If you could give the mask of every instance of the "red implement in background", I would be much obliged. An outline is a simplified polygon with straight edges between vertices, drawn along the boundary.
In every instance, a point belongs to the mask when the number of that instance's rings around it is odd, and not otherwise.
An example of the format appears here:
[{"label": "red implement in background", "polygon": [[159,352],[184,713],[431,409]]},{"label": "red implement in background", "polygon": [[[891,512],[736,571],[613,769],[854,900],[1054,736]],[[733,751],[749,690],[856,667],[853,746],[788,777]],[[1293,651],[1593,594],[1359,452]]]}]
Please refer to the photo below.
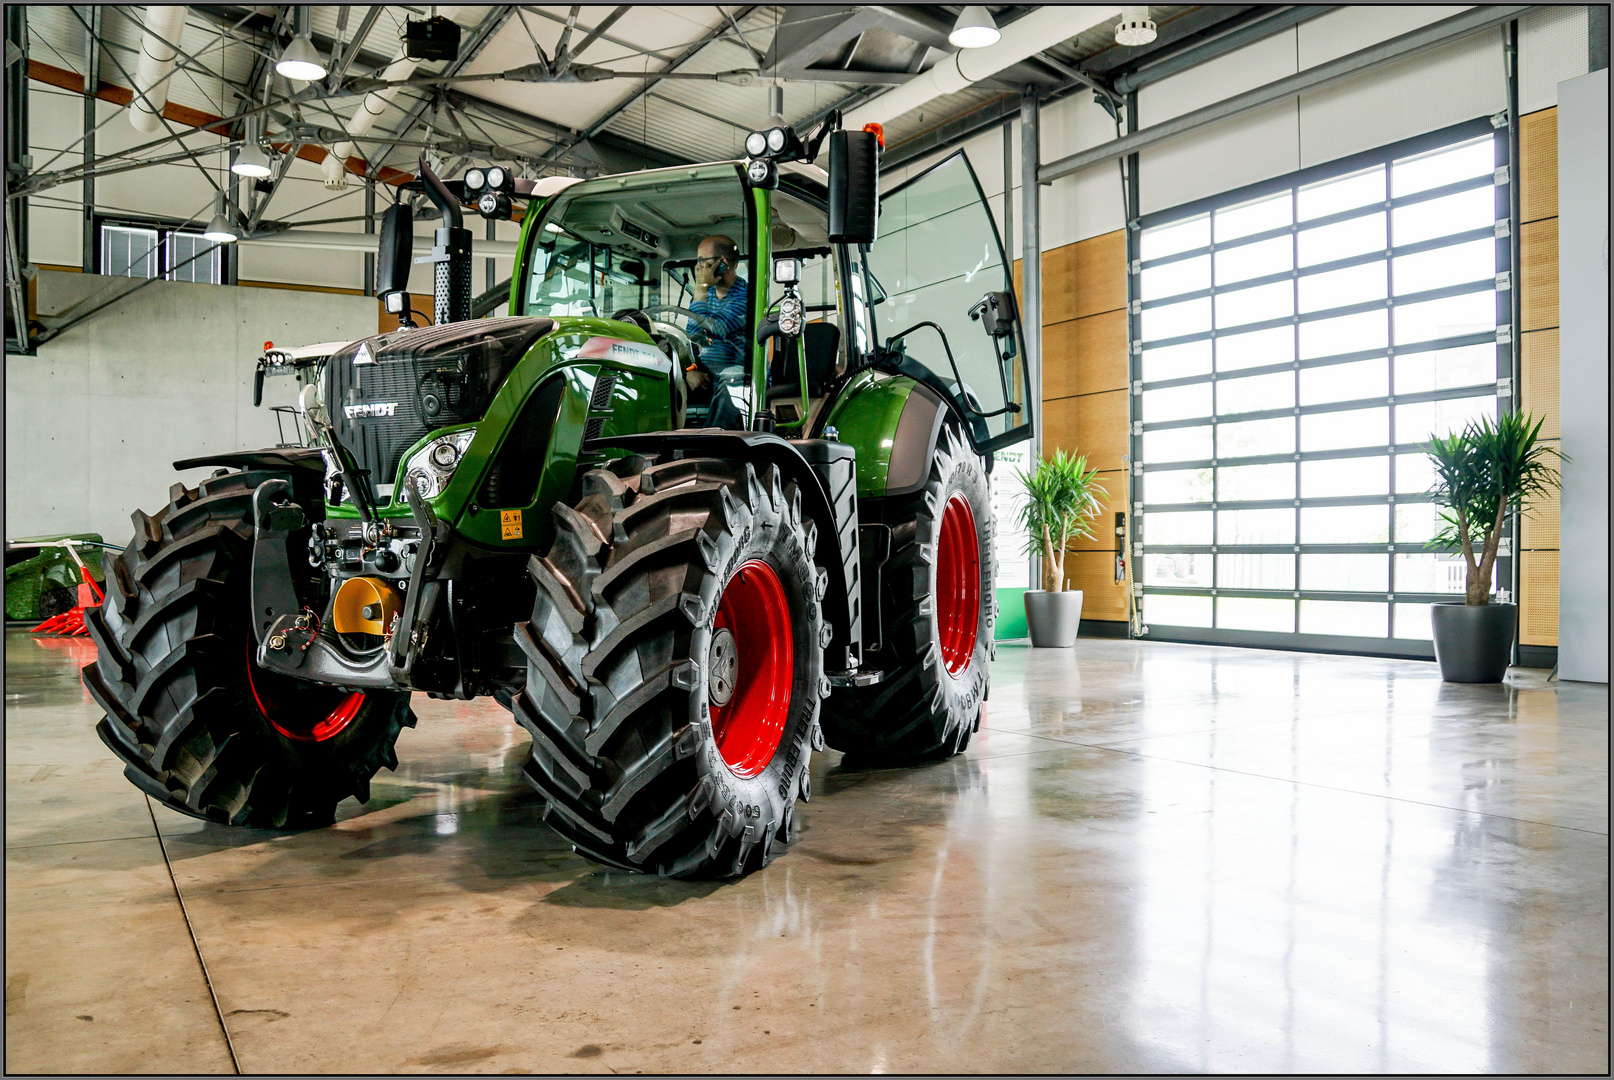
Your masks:
[{"label": "red implement in background", "polygon": [[84,622],[84,613],[87,607],[102,605],[104,596],[77,552],[75,543],[71,538],[39,545],[43,547],[56,546],[65,547],[78,568],[83,581],[78,587],[78,603],[68,611],[51,617],[33,628],[32,633],[70,636],[87,635],[87,629]]}]

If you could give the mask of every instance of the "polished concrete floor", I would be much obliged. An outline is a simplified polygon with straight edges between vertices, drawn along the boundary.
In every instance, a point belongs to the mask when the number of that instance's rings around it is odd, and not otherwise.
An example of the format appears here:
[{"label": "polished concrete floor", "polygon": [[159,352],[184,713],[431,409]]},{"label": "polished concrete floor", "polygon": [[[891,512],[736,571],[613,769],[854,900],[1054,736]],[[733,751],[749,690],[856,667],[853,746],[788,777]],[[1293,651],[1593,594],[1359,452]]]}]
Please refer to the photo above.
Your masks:
[{"label": "polished concrete floor", "polygon": [[767,869],[735,884],[686,884],[601,870],[575,856],[537,820],[538,804],[517,773],[527,739],[494,703],[417,702],[422,723],[399,742],[400,769],[378,776],[368,807],[347,803],[335,827],[291,836],[217,828],[147,805],[93,735],[94,709],[75,679],[86,645],[6,634],[6,1067],[8,1071],[678,1071],[993,1071],[1606,1072],[1608,1068],[1608,690],[1544,681],[1545,672],[1517,671],[1506,686],[1445,686],[1428,663],[1084,639],[1073,653],[1001,648],[985,723],[965,757],[915,770],[844,772],[835,753],[819,755],[800,839]]}]

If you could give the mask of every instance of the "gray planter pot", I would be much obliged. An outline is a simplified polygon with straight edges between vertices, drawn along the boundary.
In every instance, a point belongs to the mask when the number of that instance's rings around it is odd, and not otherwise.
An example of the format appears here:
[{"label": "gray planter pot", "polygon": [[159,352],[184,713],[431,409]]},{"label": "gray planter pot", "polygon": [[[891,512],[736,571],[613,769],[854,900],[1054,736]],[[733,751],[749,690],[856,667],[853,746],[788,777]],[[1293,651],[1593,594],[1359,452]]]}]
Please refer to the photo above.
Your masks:
[{"label": "gray planter pot", "polygon": [[1444,681],[1462,683],[1498,683],[1506,675],[1516,623],[1516,605],[1492,603],[1481,607],[1457,603],[1434,603],[1431,608],[1431,619],[1436,656]]},{"label": "gray planter pot", "polygon": [[1040,648],[1072,648],[1076,641],[1081,616],[1083,593],[1079,589],[1054,592],[1039,590],[1027,590],[1024,594],[1026,615],[1032,646]]}]

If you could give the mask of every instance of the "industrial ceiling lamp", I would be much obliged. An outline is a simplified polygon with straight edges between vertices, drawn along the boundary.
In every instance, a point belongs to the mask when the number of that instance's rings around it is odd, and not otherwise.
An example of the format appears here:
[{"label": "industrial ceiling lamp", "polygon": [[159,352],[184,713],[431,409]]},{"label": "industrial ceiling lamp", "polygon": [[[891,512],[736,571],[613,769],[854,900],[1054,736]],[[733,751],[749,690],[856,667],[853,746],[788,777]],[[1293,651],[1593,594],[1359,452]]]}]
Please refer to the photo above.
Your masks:
[{"label": "industrial ceiling lamp", "polygon": [[997,44],[1002,35],[989,10],[983,5],[968,5],[963,8],[948,38],[950,44],[960,49],[981,48]]},{"label": "industrial ceiling lamp", "polygon": [[202,234],[204,238],[215,243],[227,244],[237,242],[239,237],[234,226],[223,212],[215,214]]},{"label": "industrial ceiling lamp", "polygon": [[1125,46],[1141,46],[1151,43],[1157,39],[1157,26],[1149,17],[1149,8],[1145,6],[1123,6],[1121,10],[1121,18],[1115,29],[1115,39],[1117,44]]},{"label": "industrial ceiling lamp", "polygon": [[318,49],[312,45],[308,8],[304,5],[298,9],[298,32],[280,56],[274,69],[285,78],[306,82],[313,82],[325,79],[328,69]]},{"label": "industrial ceiling lamp", "polygon": [[235,160],[231,165],[231,171],[238,175],[256,179],[266,178],[271,175],[271,164],[269,156],[260,144],[258,133],[257,117],[248,118],[246,139]]}]

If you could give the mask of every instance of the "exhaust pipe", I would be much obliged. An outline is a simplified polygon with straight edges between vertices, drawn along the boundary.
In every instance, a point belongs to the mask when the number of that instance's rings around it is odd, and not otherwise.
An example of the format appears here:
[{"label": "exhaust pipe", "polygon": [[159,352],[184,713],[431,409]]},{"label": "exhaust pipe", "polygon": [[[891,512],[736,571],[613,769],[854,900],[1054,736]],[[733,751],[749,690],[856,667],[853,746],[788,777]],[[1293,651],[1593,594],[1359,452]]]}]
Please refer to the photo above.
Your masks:
[{"label": "exhaust pipe", "polygon": [[418,168],[426,194],[439,210],[442,224],[435,232],[431,260],[434,265],[434,321],[437,325],[471,319],[471,231],[463,227],[462,214],[457,200],[429,166],[423,153]]},{"label": "exhaust pipe", "polygon": [[134,84],[134,94],[129,110],[130,123],[138,130],[149,133],[158,131],[161,125],[161,112],[168,98],[168,78],[176,65],[177,50],[166,42],[177,44],[186,21],[187,6],[150,5],[144,9],[143,18],[146,29],[142,37]]}]

